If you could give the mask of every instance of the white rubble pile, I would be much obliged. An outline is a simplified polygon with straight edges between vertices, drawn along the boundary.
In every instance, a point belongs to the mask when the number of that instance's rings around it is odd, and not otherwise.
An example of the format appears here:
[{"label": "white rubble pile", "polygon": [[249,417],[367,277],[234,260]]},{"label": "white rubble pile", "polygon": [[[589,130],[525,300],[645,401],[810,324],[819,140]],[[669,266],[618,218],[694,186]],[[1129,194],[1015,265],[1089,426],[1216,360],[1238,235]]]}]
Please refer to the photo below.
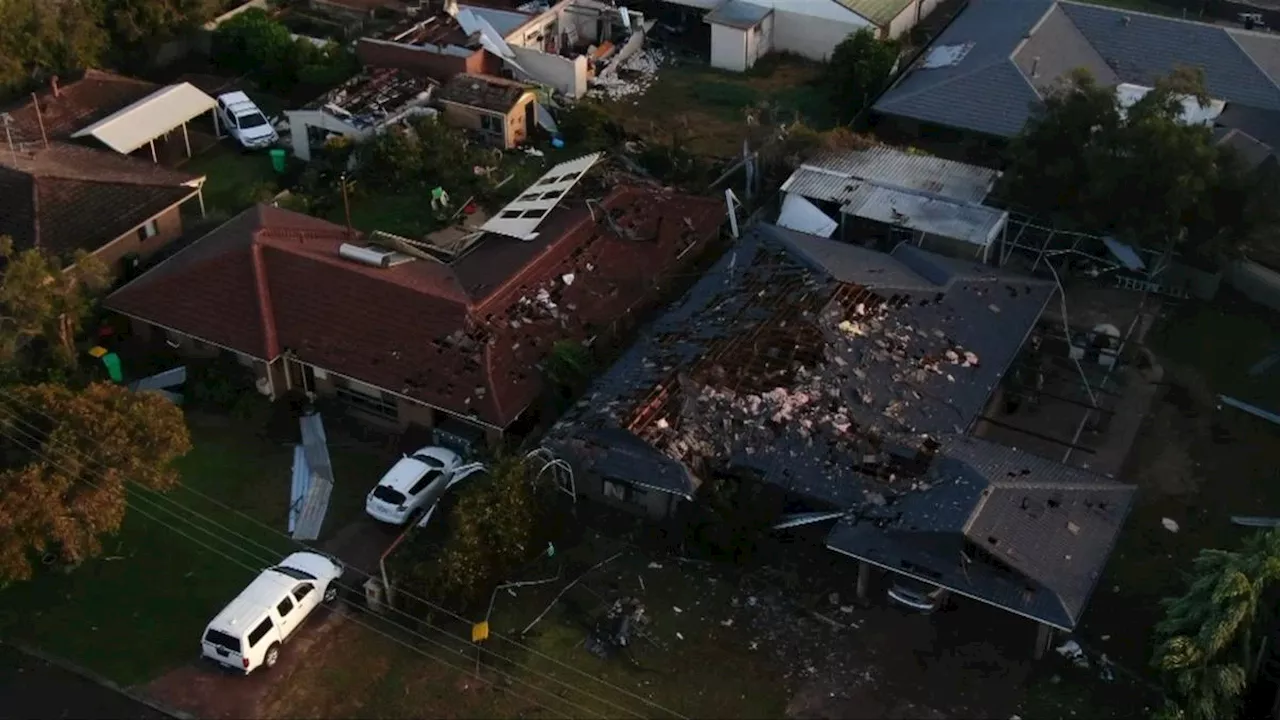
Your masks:
[{"label": "white rubble pile", "polygon": [[622,63],[612,72],[597,77],[591,81],[587,96],[600,99],[613,100],[634,97],[638,104],[638,97],[644,94],[656,78],[659,70],[665,60],[665,53],[658,49],[645,49],[636,53]]}]

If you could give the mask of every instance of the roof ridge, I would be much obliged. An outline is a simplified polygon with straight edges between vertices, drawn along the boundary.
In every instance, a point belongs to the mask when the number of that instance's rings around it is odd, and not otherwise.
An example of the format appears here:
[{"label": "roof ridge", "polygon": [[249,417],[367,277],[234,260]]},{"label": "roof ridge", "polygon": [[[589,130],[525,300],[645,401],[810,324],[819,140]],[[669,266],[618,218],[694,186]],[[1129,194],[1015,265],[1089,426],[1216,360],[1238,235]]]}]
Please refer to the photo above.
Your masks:
[{"label": "roof ridge", "polygon": [[1233,45],[1244,55],[1247,60],[1263,77],[1267,79],[1276,90],[1280,92],[1280,83],[1267,72],[1244,46],[1239,41],[1235,33],[1223,29],[1224,35],[1225,33]]},{"label": "roof ridge", "polygon": [[[926,92],[935,90],[939,87],[955,83],[1004,63],[1012,64],[1017,69],[1010,57],[996,57],[991,61],[983,64],[971,70],[940,81],[890,99],[885,105],[890,107],[902,101],[910,99]],[[913,72],[929,68],[916,68]]]}]

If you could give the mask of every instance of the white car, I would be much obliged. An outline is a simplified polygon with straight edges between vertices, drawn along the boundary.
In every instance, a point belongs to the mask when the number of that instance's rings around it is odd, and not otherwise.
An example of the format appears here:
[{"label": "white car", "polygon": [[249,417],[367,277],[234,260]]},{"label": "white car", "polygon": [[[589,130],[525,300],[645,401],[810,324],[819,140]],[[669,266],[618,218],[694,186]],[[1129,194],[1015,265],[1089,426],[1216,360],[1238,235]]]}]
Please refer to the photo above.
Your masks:
[{"label": "white car", "polygon": [[337,599],[338,581],[344,571],[343,563],[326,555],[305,551],[291,554],[278,565],[265,570],[209,623],[202,637],[201,646],[202,656],[245,675],[262,666],[270,668],[278,662],[281,646],[319,605]]},{"label": "white car", "polygon": [[279,138],[277,133],[264,114],[252,100],[243,92],[238,91],[223,94],[217,97],[217,110],[222,128],[244,147],[250,149],[258,149],[267,147],[277,142]]},{"label": "white car", "polygon": [[432,509],[445,489],[450,485],[454,475],[462,465],[462,459],[457,453],[442,447],[433,446],[423,448],[410,455],[404,455],[384,476],[366,498],[366,512],[376,520],[400,526]]}]

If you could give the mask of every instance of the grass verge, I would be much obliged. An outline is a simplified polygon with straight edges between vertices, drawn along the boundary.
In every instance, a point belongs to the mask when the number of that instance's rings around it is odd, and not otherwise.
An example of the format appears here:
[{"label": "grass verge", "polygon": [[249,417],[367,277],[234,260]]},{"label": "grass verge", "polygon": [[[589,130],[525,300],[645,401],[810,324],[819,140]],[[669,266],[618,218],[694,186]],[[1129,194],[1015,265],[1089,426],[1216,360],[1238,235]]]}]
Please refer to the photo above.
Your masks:
[{"label": "grass verge", "polygon": [[[162,497],[148,492],[131,493],[130,509],[120,534],[105,541],[103,555],[69,572],[45,568],[32,580],[0,591],[0,637],[29,644],[99,673],[113,681],[126,686],[142,683],[195,656],[200,633],[210,618],[266,566],[300,547],[285,536],[292,449],[266,441],[246,428],[192,424],[194,450],[180,461],[184,484]],[[365,492],[384,466],[377,455],[359,447],[331,447],[336,483],[325,528],[330,532],[360,512]],[[191,491],[218,499],[214,503]]]}]

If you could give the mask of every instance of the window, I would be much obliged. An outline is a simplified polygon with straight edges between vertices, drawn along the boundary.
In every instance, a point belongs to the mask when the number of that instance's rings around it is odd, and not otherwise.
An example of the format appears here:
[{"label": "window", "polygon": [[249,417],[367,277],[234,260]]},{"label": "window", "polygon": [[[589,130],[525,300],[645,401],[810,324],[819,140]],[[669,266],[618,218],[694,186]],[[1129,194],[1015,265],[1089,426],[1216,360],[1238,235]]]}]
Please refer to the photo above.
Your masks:
[{"label": "window", "polygon": [[398,491],[388,486],[379,484],[373,491],[374,498],[396,506],[400,506],[406,501],[406,497]]},{"label": "window", "polygon": [[271,569],[280,573],[297,580],[315,580],[316,578],[311,574],[298,569],[284,566],[277,566]]},{"label": "window", "polygon": [[258,643],[274,626],[269,617],[262,621],[259,625],[250,632],[248,636],[249,645],[251,648],[256,646]]},{"label": "window", "polygon": [[416,495],[425,489],[436,479],[440,477],[441,473],[433,470],[427,473],[415,483],[408,491],[408,495]]},{"label": "window", "polygon": [[287,596],[281,600],[276,609],[281,617],[287,617],[294,607],[294,605],[290,598]]},{"label": "window", "polygon": [[504,122],[502,117],[490,115],[481,115],[480,120],[481,129],[488,132],[498,133],[502,133],[504,128]]},{"label": "window", "polygon": [[380,394],[375,396],[354,390],[350,387],[340,386],[336,388],[336,397],[351,409],[379,417],[394,420],[398,419],[398,408],[394,399],[388,400]]},{"label": "window", "polygon": [[304,583],[295,588],[293,592],[293,597],[300,602],[310,594],[314,590],[314,586],[309,583]]},{"label": "window", "polygon": [[629,486],[620,482],[606,479],[603,484],[604,496],[607,498],[626,502],[629,498]]},{"label": "window", "polygon": [[217,630],[210,629],[206,634],[205,641],[206,642],[229,651],[239,653],[240,651],[240,641],[236,638]]},{"label": "window", "polygon": [[137,229],[137,234],[140,241],[144,241],[158,234],[158,223],[153,219]]},{"label": "window", "polygon": [[505,219],[516,219],[521,215],[521,211],[517,210],[505,210],[500,214],[500,218]]},{"label": "window", "polygon": [[560,197],[564,194],[564,190],[554,190],[546,193],[542,195],[541,199],[545,200],[552,199],[556,199]]},{"label": "window", "polygon": [[534,209],[528,210],[523,213],[522,217],[528,219],[539,219],[543,217],[547,214],[548,210],[544,208],[542,209]]}]

